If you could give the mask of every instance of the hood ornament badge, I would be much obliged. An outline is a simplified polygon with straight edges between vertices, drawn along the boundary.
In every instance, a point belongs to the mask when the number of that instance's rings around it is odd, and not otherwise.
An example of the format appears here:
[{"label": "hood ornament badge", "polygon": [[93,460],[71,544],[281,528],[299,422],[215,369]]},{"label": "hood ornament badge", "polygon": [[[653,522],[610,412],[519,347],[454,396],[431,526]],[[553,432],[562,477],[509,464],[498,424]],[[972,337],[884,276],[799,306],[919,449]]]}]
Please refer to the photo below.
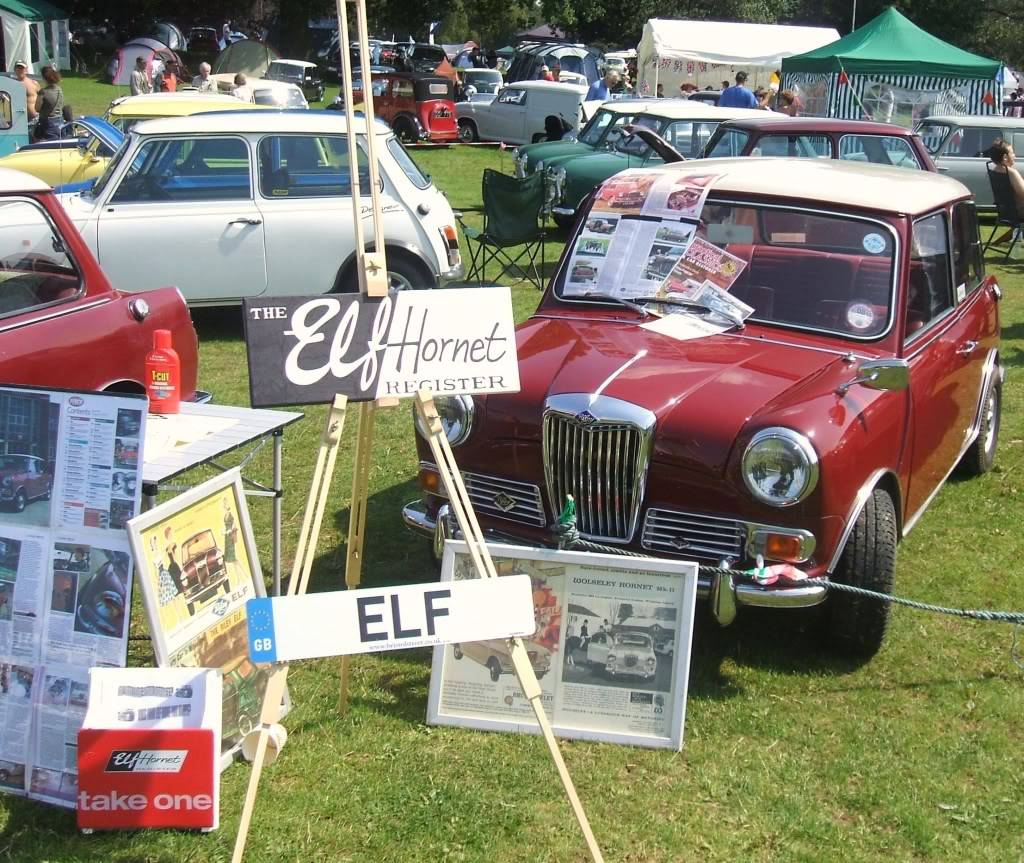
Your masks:
[{"label": "hood ornament badge", "polygon": [[493,499],[493,504],[506,513],[510,512],[516,505],[516,500],[504,492],[499,492]]},{"label": "hood ornament badge", "polygon": [[583,410],[575,415],[574,420],[578,425],[585,426],[589,426],[597,422],[597,418],[589,410]]}]

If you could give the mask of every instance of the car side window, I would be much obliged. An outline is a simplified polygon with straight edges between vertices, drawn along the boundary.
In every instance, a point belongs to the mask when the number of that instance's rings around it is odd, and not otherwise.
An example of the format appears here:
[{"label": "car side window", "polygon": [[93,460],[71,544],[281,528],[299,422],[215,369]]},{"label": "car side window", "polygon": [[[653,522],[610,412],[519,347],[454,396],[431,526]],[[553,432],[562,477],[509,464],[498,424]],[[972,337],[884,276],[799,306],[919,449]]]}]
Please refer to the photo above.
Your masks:
[{"label": "car side window", "polygon": [[[258,164],[261,194],[268,198],[301,198],[346,196],[351,194],[351,179],[349,161],[349,142],[347,136],[321,136],[289,135],[285,136],[269,136],[261,139],[258,149]],[[356,149],[361,190],[368,190],[370,180],[367,158],[361,146]]]},{"label": "car side window", "polygon": [[953,157],[982,157],[995,141],[1003,137],[1001,129],[989,127],[961,127],[953,131],[949,137],[942,155]]},{"label": "car side window", "polygon": [[5,92],[0,92],[0,130],[10,130],[13,124],[12,102],[9,94]]},{"label": "car side window", "polygon": [[827,136],[819,135],[766,135],[759,140],[751,155],[767,157],[783,157],[814,158],[821,157],[832,158],[832,142]]},{"label": "car side window", "polygon": [[414,92],[414,87],[412,82],[404,79],[395,79],[392,84],[392,95],[397,98],[413,98]]},{"label": "car side window", "polygon": [[951,266],[946,219],[946,214],[942,211],[914,221],[910,253],[910,267],[908,275],[905,326],[905,336],[908,341],[916,338],[918,333],[928,329],[932,323],[945,316],[955,306],[951,281]]},{"label": "car side window", "polygon": [[128,203],[158,201],[184,202],[246,199],[251,197],[250,165],[248,148],[244,140],[237,138],[200,137],[149,141],[142,145],[111,199],[111,203]]},{"label": "car side window", "polygon": [[978,224],[975,204],[965,201],[955,205],[953,211],[953,245],[954,279],[958,300],[969,294],[979,286],[984,275]]},{"label": "car side window", "polygon": [[513,89],[507,88],[502,91],[498,97],[499,104],[522,105],[526,105],[527,92],[522,89]]},{"label": "car side window", "polygon": [[916,155],[909,141],[900,137],[869,135],[845,135],[840,138],[839,147],[839,159],[864,162],[916,169],[920,168]]},{"label": "car side window", "polygon": [[77,297],[81,287],[80,274],[65,249],[63,241],[52,225],[44,210],[34,201],[11,198],[0,202],[0,317],[22,313],[34,308]]}]

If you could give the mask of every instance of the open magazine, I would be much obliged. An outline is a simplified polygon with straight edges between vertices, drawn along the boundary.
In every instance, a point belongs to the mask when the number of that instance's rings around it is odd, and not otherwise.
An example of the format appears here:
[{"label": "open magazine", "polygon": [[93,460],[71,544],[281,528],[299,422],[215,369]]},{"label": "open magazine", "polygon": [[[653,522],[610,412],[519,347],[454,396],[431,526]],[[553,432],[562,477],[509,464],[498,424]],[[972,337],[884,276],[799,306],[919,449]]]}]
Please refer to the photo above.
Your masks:
[{"label": "open magazine", "polygon": [[125,525],[141,508],[142,443],[148,401],[138,396],[1,387],[0,392],[0,433],[4,454],[0,455],[0,724],[0,789],[74,808],[77,791],[77,735],[88,703],[88,668],[125,665],[133,565]]}]

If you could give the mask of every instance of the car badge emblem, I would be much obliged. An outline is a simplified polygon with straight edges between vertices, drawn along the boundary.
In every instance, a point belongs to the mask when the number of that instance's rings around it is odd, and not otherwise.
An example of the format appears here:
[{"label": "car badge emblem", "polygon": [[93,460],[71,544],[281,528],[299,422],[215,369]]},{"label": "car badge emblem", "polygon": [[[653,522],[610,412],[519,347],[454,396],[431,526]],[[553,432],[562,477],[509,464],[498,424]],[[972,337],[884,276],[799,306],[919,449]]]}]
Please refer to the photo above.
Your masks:
[{"label": "car badge emblem", "polygon": [[219,597],[213,605],[212,610],[214,615],[218,617],[224,616],[230,608],[230,601],[225,597]]},{"label": "car badge emblem", "polygon": [[516,500],[504,492],[499,492],[493,499],[493,503],[504,512],[509,513],[516,505]]},{"label": "car badge emblem", "polygon": [[597,418],[587,410],[585,410],[576,414],[574,419],[577,424],[584,426],[589,426],[598,421]]}]

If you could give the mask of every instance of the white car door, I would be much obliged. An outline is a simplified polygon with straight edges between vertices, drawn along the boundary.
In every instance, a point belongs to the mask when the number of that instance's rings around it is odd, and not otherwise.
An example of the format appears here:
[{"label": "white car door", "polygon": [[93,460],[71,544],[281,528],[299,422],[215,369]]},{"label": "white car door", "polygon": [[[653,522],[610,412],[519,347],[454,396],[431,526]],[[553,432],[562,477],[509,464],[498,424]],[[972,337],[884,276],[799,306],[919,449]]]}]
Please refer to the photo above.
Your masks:
[{"label": "white car door", "polygon": [[528,93],[525,89],[510,86],[502,89],[486,109],[480,111],[480,122],[479,131],[482,138],[517,144],[530,143],[524,138]]},{"label": "white car door", "polygon": [[[265,221],[268,282],[270,295],[324,293],[333,289],[340,268],[355,248],[347,138],[343,135],[290,134],[264,136],[257,145],[259,207]],[[369,220],[369,184],[368,163],[361,147],[358,152],[360,170],[360,191],[365,195],[367,218],[364,222],[367,242],[372,238],[372,226]]]},{"label": "white car door", "polygon": [[232,136],[181,137],[143,140],[126,172],[97,209],[96,255],[114,286],[123,290],[146,290],[168,285],[177,286],[190,304],[228,303],[263,293],[267,287],[263,217],[255,203],[249,146],[244,138]]}]

